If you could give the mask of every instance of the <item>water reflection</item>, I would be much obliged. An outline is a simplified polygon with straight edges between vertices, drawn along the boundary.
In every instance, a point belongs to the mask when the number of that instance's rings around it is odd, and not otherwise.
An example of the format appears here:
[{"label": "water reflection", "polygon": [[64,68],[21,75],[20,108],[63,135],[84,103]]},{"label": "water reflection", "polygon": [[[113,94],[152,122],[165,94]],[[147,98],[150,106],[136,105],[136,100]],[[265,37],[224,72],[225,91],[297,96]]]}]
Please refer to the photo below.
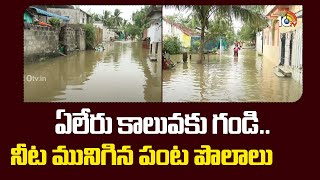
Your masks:
[{"label": "water reflection", "polygon": [[[201,64],[197,64],[198,55],[192,55],[191,62],[188,58],[188,63],[178,63],[174,69],[163,71],[163,101],[168,102],[293,102],[299,99],[302,93],[302,86],[291,78],[279,78],[274,73],[274,66],[267,60],[257,56],[255,51],[251,49],[244,49],[239,52],[239,57],[233,57],[232,51],[225,52],[223,55],[205,55],[205,61]],[[172,60],[176,62],[182,62],[182,55],[171,55]]]},{"label": "water reflection", "polygon": [[148,58],[148,50],[142,48],[142,44],[139,42],[124,41],[111,43],[105,46],[106,50],[101,52],[93,51],[82,51],[71,55],[54,58],[44,62],[30,64],[26,64],[24,68],[24,73],[25,77],[45,77],[45,81],[36,81],[25,78],[24,87],[24,100],[27,102],[52,102],[56,101],[73,102],[161,102],[161,62],[151,62]]}]

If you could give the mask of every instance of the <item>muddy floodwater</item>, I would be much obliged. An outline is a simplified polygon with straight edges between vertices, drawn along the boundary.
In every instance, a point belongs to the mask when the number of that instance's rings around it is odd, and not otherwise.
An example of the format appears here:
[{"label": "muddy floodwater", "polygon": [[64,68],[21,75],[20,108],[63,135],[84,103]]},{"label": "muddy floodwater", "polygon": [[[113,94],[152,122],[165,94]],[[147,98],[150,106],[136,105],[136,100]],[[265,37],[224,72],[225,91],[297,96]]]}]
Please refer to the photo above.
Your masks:
[{"label": "muddy floodwater", "polygon": [[29,64],[25,64],[24,69],[24,101],[27,102],[161,102],[161,61],[150,61],[148,58],[148,49],[144,49],[141,42],[122,41],[105,44],[105,51],[85,51],[77,52],[67,56],[62,56],[41,62]]},{"label": "muddy floodwater", "polygon": [[175,62],[181,62],[176,64],[175,68],[163,71],[163,101],[166,102],[294,102],[301,98],[302,92],[302,86],[292,78],[282,78],[275,75],[274,70],[275,65],[268,60],[260,56],[256,55],[256,51],[252,49],[242,49],[239,53],[239,58],[234,58],[231,50],[222,53],[222,55],[215,55],[205,56],[206,60],[201,64],[197,64],[198,55],[192,55],[190,62],[188,54],[188,63],[182,63],[182,55],[171,55],[171,59]]}]

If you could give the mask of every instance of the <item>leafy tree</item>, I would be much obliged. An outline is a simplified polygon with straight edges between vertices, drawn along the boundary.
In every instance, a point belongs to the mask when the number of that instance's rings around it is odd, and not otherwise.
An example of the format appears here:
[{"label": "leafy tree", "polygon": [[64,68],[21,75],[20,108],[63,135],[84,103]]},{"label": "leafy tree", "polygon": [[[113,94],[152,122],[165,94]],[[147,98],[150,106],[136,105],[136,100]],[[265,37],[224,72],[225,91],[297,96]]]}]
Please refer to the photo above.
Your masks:
[{"label": "leafy tree", "polygon": [[121,23],[122,23],[123,19],[124,18],[120,17],[121,12],[122,13],[119,9],[115,9],[114,13],[112,17],[113,21],[113,25],[116,27],[120,27]]},{"label": "leafy tree", "polygon": [[125,28],[124,30],[125,34],[130,36],[134,38],[137,36],[139,36],[139,34],[140,28],[130,23],[128,23]]},{"label": "leafy tree", "polygon": [[261,14],[259,14],[256,10],[260,8],[257,6],[249,8],[247,6],[237,5],[214,5],[210,6],[206,5],[207,6],[200,5],[202,6],[182,5],[170,5],[168,6],[174,7],[181,10],[191,10],[194,14],[194,16],[198,18],[200,25],[201,30],[200,47],[200,58],[199,63],[202,63],[204,56],[205,31],[209,26],[209,21],[210,17],[218,15],[222,15],[226,18],[229,18],[230,20],[235,19],[239,19],[247,23],[253,23],[261,20],[262,19]]},{"label": "leafy tree", "polygon": [[95,21],[101,21],[102,19],[101,15],[99,14],[93,13],[91,16],[94,22]]},{"label": "leafy tree", "polygon": [[235,38],[235,35],[234,30],[232,24],[232,22],[230,18],[226,18],[221,14],[215,16],[213,21],[209,23],[209,36],[213,38],[214,42],[218,42],[220,40],[217,38],[221,37],[228,41],[229,42],[233,42]]},{"label": "leafy tree", "polygon": [[89,23],[90,24],[86,24],[84,27],[86,38],[85,36],[86,40],[86,48],[89,49],[93,49],[95,45],[96,36],[95,35],[95,26],[94,28],[93,24]]},{"label": "leafy tree", "polygon": [[51,27],[59,28],[60,26],[60,19],[56,18],[50,18],[49,20],[49,24],[53,26]]},{"label": "leafy tree", "polygon": [[199,22],[197,18],[197,17],[194,16],[194,13],[192,13],[186,17],[182,17],[184,16],[180,13],[176,13],[172,15],[169,15],[165,16],[165,18],[172,22],[178,23],[183,25],[184,26],[189,28],[192,29],[197,28],[195,27],[199,26]]},{"label": "leafy tree", "polygon": [[112,14],[110,11],[107,10],[103,12],[103,20],[102,18],[103,25],[109,28],[112,28],[113,27],[113,23]]},{"label": "leafy tree", "polygon": [[239,38],[244,41],[253,41],[256,37],[256,30],[252,28],[249,24],[245,24],[245,25],[241,27],[239,34]]},{"label": "leafy tree", "polygon": [[176,54],[180,53],[181,44],[180,40],[176,37],[169,37],[165,39],[163,43],[164,43],[163,51],[165,51],[169,53],[170,54]]},{"label": "leafy tree", "polygon": [[[246,41],[254,41],[256,37],[256,33],[262,30],[267,24],[267,20],[263,18],[262,19],[258,21],[254,21],[244,24],[241,28],[238,34],[240,39]],[[252,5],[253,6],[248,6],[248,10],[249,9],[254,12],[261,15],[264,10],[264,6],[260,6]]]},{"label": "leafy tree", "polygon": [[149,7],[147,6],[146,6],[140,10],[133,13],[132,16],[133,25],[137,27],[133,28],[137,31],[137,35],[142,38],[144,29],[148,28],[150,25],[150,24],[147,17],[147,11]]}]

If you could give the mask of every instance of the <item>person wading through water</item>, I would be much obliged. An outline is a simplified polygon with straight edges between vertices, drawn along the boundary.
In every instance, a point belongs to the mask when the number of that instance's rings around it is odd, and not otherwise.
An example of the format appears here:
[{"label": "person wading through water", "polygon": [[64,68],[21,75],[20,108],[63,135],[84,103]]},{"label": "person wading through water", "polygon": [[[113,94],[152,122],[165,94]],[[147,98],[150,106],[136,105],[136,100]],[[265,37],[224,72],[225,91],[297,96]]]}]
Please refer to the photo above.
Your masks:
[{"label": "person wading through water", "polygon": [[240,49],[237,42],[236,44],[235,42],[234,52],[234,56],[237,57],[238,57],[238,52]]}]

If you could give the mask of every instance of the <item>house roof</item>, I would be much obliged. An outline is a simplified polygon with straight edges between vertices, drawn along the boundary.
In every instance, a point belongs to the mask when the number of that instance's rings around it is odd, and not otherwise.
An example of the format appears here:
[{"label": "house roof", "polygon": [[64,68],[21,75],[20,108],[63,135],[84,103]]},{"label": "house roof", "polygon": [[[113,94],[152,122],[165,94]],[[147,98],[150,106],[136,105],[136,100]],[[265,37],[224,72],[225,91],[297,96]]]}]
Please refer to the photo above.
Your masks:
[{"label": "house roof", "polygon": [[27,9],[24,11],[31,16],[33,17],[35,15],[32,13]]},{"label": "house roof", "polygon": [[273,5],[271,6],[267,6],[265,12],[266,10],[265,14],[268,18],[275,19],[273,18],[278,18],[278,17],[280,14],[289,10],[289,5]]},{"label": "house roof", "polygon": [[196,32],[195,31],[195,30],[188,28],[179,23],[177,23],[167,19],[168,18],[163,18],[163,20],[172,25],[173,26],[174,26],[180,30],[184,33],[189,36],[196,36],[200,34]]},{"label": "house roof", "polygon": [[53,13],[48,12],[38,8],[30,6],[30,8],[36,11],[36,13],[46,16],[50,17],[54,17],[64,20],[69,21],[70,19],[70,18],[63,16],[58,15]]},{"label": "house roof", "polygon": [[86,15],[91,17],[91,15],[85,11],[79,8],[80,10],[81,11],[85,13]]}]

